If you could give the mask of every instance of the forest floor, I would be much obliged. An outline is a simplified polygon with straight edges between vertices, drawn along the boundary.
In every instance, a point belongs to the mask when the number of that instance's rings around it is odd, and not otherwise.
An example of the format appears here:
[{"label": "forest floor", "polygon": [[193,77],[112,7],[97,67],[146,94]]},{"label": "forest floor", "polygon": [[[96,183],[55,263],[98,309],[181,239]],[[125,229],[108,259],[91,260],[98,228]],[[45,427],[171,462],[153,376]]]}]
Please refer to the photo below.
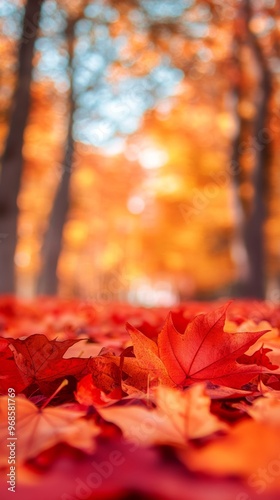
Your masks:
[{"label": "forest floor", "polygon": [[172,309],[135,307],[127,304],[93,304],[76,300],[67,301],[51,298],[42,298],[29,302],[3,296],[0,300],[0,470],[1,500],[9,500],[13,491],[20,500],[134,499],[189,500],[279,500],[280,485],[280,306],[268,302],[246,301],[198,303],[192,302],[181,304]]}]

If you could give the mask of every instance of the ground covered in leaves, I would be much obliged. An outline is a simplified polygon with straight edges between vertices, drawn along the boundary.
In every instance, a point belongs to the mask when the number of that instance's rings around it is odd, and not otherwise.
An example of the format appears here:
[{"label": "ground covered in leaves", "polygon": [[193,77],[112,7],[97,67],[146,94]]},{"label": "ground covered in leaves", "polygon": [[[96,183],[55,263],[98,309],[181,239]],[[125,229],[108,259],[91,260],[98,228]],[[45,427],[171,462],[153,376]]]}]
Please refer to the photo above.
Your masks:
[{"label": "ground covered in leaves", "polygon": [[165,309],[144,309],[121,304],[97,305],[79,302],[42,299],[27,303],[4,297],[0,301],[0,469],[1,500],[10,499],[14,489],[20,500],[79,500],[92,499],[235,500],[280,499],[280,306],[271,303],[251,302],[188,303],[175,307],[171,312]]}]

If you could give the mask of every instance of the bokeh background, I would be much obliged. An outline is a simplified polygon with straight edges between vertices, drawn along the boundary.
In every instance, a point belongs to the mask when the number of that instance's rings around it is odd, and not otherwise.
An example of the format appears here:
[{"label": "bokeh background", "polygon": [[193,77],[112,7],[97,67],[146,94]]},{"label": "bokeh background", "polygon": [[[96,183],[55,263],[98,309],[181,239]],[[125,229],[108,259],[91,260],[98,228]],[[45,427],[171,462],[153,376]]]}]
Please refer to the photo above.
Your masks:
[{"label": "bokeh background", "polygon": [[129,301],[136,304],[169,306],[180,300],[203,299],[231,296],[279,299],[280,267],[280,169],[280,6],[278,0],[162,0],[26,0],[0,0],[1,52],[0,87],[0,138],[2,155],[0,185],[0,293],[31,297],[38,294],[74,297],[97,302]]}]

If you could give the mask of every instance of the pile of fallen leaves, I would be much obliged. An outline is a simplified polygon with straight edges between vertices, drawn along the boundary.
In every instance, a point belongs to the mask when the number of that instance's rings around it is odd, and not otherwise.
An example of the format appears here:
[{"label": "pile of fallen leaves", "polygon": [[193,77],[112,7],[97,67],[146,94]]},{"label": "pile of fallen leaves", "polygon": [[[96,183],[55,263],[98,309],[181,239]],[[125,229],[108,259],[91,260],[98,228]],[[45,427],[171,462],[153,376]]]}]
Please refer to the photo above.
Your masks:
[{"label": "pile of fallen leaves", "polygon": [[[26,303],[3,297],[0,301],[0,440],[1,500],[11,498],[8,481],[10,468],[8,443],[15,444],[16,498],[23,500],[73,500],[98,499],[235,500],[280,499],[280,307],[269,303],[236,301],[230,304],[198,303],[181,304],[170,312],[163,308],[147,309],[118,304],[101,305],[45,299]],[[15,436],[8,441],[8,410],[15,399]]]}]

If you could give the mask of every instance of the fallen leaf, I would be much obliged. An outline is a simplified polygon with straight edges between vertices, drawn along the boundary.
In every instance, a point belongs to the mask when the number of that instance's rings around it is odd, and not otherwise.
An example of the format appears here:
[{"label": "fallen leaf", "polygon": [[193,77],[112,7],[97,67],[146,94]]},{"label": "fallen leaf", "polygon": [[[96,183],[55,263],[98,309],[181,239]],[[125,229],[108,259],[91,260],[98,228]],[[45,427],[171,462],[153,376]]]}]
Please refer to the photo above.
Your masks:
[{"label": "fallen leaf", "polygon": [[48,382],[71,375],[80,377],[87,372],[88,359],[74,358],[66,359],[62,358],[66,350],[80,340],[74,339],[62,341],[48,340],[45,335],[35,334],[23,339],[7,339],[9,342],[9,347],[13,353],[15,362],[21,377],[26,387],[33,383],[38,383],[39,385],[43,382]]},{"label": "fallen leaf", "polygon": [[177,389],[161,386],[156,389],[154,401],[158,408],[154,409],[149,409],[145,407],[137,405],[122,406],[120,407],[113,406],[100,409],[99,412],[104,419],[113,423],[119,426],[123,432],[125,438],[132,441],[138,445],[167,444],[186,445],[189,439],[196,439],[208,436],[218,431],[225,431],[228,426],[210,413],[210,399],[205,392],[204,385],[196,385],[185,391],[181,391]]},{"label": "fallen leaf", "polygon": [[194,320],[189,323],[184,333],[179,333],[175,328],[172,321],[172,317],[170,313],[158,339],[159,356],[165,366],[170,377],[176,384],[184,387],[198,381],[210,381],[216,384],[237,388],[245,384],[262,371],[262,367],[255,365],[244,365],[237,363],[237,359],[267,331],[254,332],[228,333],[224,331],[227,307],[226,305],[212,312],[196,316]]},{"label": "fallen leaf", "polygon": [[99,388],[94,384],[94,380],[91,373],[84,377],[79,381],[77,385],[77,389],[75,393],[75,397],[78,402],[83,405],[92,406],[98,407],[110,404],[116,400],[122,399],[122,391],[120,387],[113,389],[107,393]]},{"label": "fallen leaf", "polygon": [[266,392],[266,394],[262,397],[255,399],[251,405],[248,405],[244,403],[238,403],[234,406],[241,409],[251,416],[255,421],[269,425],[280,428],[280,403],[279,394],[277,398],[277,393],[271,392]]},{"label": "fallen leaf", "polygon": [[159,353],[157,344],[138,330],[129,324],[127,324],[127,329],[132,341],[134,353],[136,357],[140,367],[143,368],[150,373],[150,376],[155,378],[168,385],[172,384],[172,383],[167,373],[165,366],[162,361],[159,357]]},{"label": "fallen leaf", "polygon": [[267,354],[272,352],[272,349],[262,347],[255,352],[251,355],[244,354],[240,357],[238,358],[238,362],[244,364],[255,364],[259,366],[262,366],[270,370],[275,370],[280,367],[274,363],[273,365]]},{"label": "fallen leaf", "polygon": [[[60,406],[61,407],[49,407],[42,409],[37,408],[34,404],[27,399],[19,396],[15,398],[16,415],[15,434],[16,459],[18,464],[36,456],[41,452],[51,447],[60,442],[64,442],[83,450],[88,451],[93,451],[95,446],[94,437],[98,435],[100,430],[91,420],[87,420],[82,418],[87,414],[83,411],[78,411],[72,408]],[[3,395],[0,399],[0,441],[1,445],[0,466],[7,466],[7,438],[9,437],[7,419],[8,397]],[[11,444],[14,438],[8,440]]]}]

